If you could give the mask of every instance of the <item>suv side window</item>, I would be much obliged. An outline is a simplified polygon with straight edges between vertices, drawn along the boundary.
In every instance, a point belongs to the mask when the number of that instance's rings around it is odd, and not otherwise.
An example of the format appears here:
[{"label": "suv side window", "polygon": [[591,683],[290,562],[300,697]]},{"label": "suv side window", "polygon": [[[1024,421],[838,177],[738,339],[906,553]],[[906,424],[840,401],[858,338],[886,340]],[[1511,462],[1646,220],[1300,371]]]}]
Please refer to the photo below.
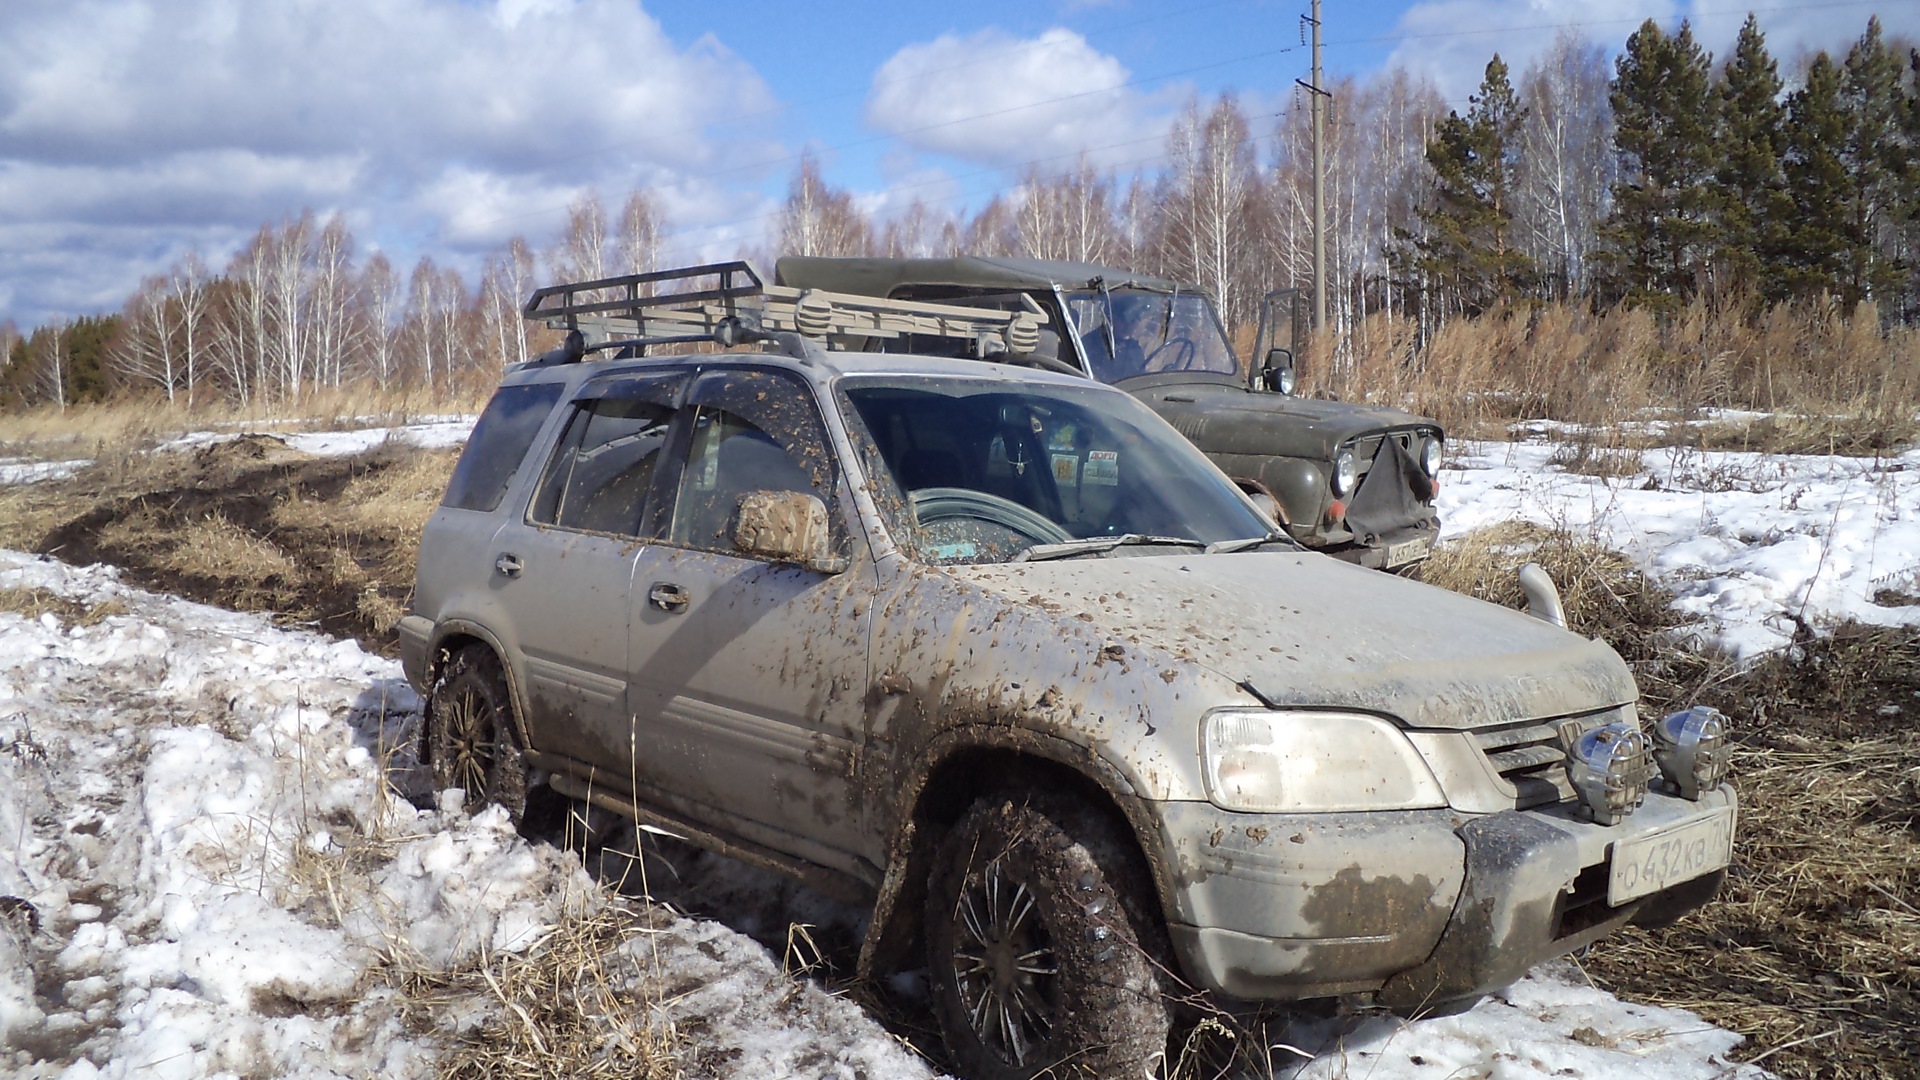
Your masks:
[{"label": "suv side window", "polygon": [[658,464],[666,448],[676,399],[685,379],[679,374],[613,380],[585,388],[547,464],[529,512],[529,521],[565,528],[637,536],[642,535],[645,511]]},{"label": "suv side window", "polygon": [[453,508],[489,512],[496,508],[564,386],[558,383],[537,383],[500,387],[478,419],[452,475],[442,505]]},{"label": "suv side window", "polygon": [[754,491],[796,491],[814,495],[829,507],[836,543],[841,539],[841,523],[832,512],[835,469],[818,412],[808,389],[794,378],[768,370],[710,372],[696,383],[687,402],[693,412],[685,467],[679,482],[670,532],[672,542],[730,554],[736,553],[728,531],[741,496]]}]

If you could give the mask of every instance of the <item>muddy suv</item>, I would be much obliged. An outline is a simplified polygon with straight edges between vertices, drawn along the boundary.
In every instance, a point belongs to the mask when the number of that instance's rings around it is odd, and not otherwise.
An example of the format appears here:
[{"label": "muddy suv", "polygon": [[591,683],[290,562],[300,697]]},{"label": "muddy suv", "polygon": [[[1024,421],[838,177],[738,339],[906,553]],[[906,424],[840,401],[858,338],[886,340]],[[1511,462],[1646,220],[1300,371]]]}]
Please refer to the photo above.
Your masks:
[{"label": "muddy suv", "polygon": [[[1444,438],[1438,423],[1397,409],[1294,397],[1296,346],[1304,341],[1304,321],[1296,290],[1277,292],[1266,298],[1252,356],[1244,366],[1236,356],[1211,299],[1195,286],[1103,266],[1061,261],[971,257],[920,259],[786,257],[778,261],[775,278],[780,285],[944,303],[984,304],[1034,311],[1042,320],[1041,353],[1073,371],[1133,393],[1182,432],[1305,545],[1370,567],[1399,571],[1426,558],[1440,527],[1434,505]],[[943,352],[937,342],[898,340],[882,344],[887,351]]]},{"label": "muddy suv", "polygon": [[[1457,1005],[1630,922],[1664,923],[1708,900],[1729,863],[1737,799],[1723,779],[1722,719],[1702,708],[1643,724],[1632,674],[1612,649],[1561,628],[1551,586],[1531,579],[1529,615],[1304,551],[1190,443],[1134,397],[1084,378],[1008,364],[1034,328],[1016,315],[763,289],[743,266],[671,297],[645,278],[537,292],[530,308],[581,325],[620,311],[630,336],[569,345],[507,374],[479,421],[421,541],[415,597],[398,633],[407,676],[428,698],[423,749],[441,786],[519,811],[535,783],[873,906],[858,965],[865,976],[924,966],[954,1064],[966,1076],[1141,1075],[1165,1053],[1171,1001],[1196,989],[1258,1002],[1330,996],[1409,1012]],[[883,333],[951,333],[974,343],[974,360],[826,351],[821,344],[859,324]],[[646,356],[659,342],[732,345],[720,353]]]}]

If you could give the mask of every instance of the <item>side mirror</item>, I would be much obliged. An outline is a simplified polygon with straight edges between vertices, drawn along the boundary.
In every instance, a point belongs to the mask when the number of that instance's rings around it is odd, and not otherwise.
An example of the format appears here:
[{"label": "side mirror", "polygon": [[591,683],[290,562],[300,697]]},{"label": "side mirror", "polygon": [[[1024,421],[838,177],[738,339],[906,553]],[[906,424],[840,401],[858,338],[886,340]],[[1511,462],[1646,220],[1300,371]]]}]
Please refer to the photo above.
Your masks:
[{"label": "side mirror", "polygon": [[847,559],[832,554],[829,518],[824,503],[815,495],[794,491],[757,490],[740,495],[730,529],[730,537],[736,549],[744,554],[777,563],[795,564],[821,573],[836,574],[846,569]]},{"label": "side mirror", "polygon": [[1294,391],[1296,383],[1293,355],[1289,349],[1275,347],[1268,352],[1262,366],[1263,380],[1267,389],[1290,396]]}]

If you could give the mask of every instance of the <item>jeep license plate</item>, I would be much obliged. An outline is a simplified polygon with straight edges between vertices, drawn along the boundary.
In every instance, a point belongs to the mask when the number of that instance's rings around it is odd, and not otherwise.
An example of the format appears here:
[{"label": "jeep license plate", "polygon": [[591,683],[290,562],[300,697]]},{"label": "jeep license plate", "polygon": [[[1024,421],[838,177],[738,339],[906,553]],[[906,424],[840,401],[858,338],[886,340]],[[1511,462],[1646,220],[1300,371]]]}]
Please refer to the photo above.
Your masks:
[{"label": "jeep license plate", "polygon": [[1728,866],[1731,861],[1734,809],[1726,806],[1702,818],[1684,822],[1614,844],[1609,884],[1608,905],[1617,906]]},{"label": "jeep license plate", "polygon": [[1433,537],[1423,536],[1387,546],[1385,556],[1384,567],[1389,569],[1421,559],[1427,556],[1433,544]]}]

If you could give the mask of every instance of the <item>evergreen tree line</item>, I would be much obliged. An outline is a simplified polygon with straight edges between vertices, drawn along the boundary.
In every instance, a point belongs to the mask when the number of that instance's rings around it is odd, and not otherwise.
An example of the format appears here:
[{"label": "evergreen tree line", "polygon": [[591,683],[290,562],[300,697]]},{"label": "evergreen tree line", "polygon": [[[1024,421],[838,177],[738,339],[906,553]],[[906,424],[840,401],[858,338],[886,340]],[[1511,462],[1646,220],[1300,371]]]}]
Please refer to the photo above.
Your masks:
[{"label": "evergreen tree line", "polygon": [[[1568,31],[1516,80],[1497,54],[1464,110],[1449,108],[1433,84],[1399,69],[1332,84],[1326,177],[1330,321],[1342,352],[1378,347],[1365,339],[1379,314],[1412,320],[1417,350],[1448,320],[1550,301],[1672,310],[1700,301],[1757,318],[1772,304],[1823,304],[1911,324],[1920,316],[1920,166],[1920,52],[1888,43],[1876,18],[1840,59],[1818,53],[1796,79],[1784,77],[1751,16],[1728,57],[1717,64],[1683,23],[1672,34],[1648,20],[1610,63],[1599,45]],[[66,403],[143,390],[189,406],[209,399],[273,409],[348,383],[437,394],[493,379],[500,367],[538,350],[517,310],[534,287],[687,263],[651,195],[635,190],[613,211],[594,194],[574,202],[562,233],[543,249],[516,236],[486,258],[477,284],[425,257],[404,276],[379,252],[361,260],[344,219],[299,218],[266,227],[220,271],[193,254],[143,283],[118,315],[45,325],[26,335],[0,323],[0,406]],[[758,258],[776,254],[931,256],[965,253],[1095,261],[1194,282],[1216,295],[1230,324],[1248,325],[1271,287],[1310,288],[1312,235],[1308,106],[1297,99],[1276,117],[1255,118],[1231,94],[1185,109],[1154,164],[1122,175],[1082,160],[1063,170],[1031,165],[1018,185],[965,217],[918,200],[883,218],[851,193],[826,183],[815,158],[803,157]]]}]

